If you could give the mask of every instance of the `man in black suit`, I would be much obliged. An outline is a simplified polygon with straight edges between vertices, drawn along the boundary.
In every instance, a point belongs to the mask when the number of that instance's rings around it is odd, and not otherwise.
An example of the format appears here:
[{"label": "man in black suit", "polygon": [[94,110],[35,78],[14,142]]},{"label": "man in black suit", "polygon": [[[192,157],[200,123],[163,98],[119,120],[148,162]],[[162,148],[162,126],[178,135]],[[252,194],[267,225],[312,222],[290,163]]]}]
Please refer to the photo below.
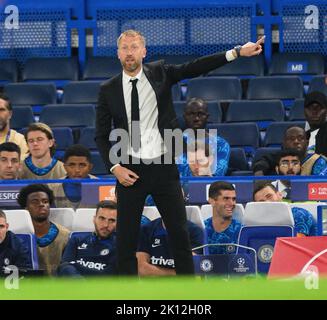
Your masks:
[{"label": "man in black suit", "polygon": [[[104,83],[100,89],[96,121],[96,141],[98,148],[107,167],[117,178],[117,198],[118,212],[117,231],[118,267],[120,274],[129,275],[137,274],[137,266],[136,253],[140,222],[146,196],[151,193],[166,226],[175,262],[176,274],[190,274],[194,273],[189,237],[186,225],[186,213],[177,168],[173,161],[163,163],[164,155],[170,152],[163,139],[165,130],[173,130],[179,126],[172,102],[171,87],[179,81],[186,78],[193,78],[217,68],[240,56],[251,56],[260,54],[262,50],[261,46],[263,39],[255,43],[248,43],[223,53],[213,54],[182,65],[166,65],[163,60],[142,65],[142,62],[146,55],[146,48],[145,39],[139,31],[127,30],[121,34],[117,41],[118,55],[123,68],[123,72]],[[111,130],[112,120],[115,127],[124,130],[129,134],[131,138],[121,153],[127,153],[127,163],[118,162],[112,158],[111,147],[109,140]]]}]

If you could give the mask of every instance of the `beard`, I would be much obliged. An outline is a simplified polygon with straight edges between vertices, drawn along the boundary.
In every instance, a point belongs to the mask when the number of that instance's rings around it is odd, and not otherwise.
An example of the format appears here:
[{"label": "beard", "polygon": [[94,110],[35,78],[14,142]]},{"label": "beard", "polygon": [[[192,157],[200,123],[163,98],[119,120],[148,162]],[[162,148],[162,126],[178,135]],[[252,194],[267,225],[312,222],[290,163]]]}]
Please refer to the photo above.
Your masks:
[{"label": "beard", "polygon": [[129,72],[133,72],[139,68],[141,64],[137,61],[135,59],[134,63],[126,63],[126,61],[121,61],[121,63],[123,67],[123,69]]},{"label": "beard", "polygon": [[43,215],[35,217],[34,216],[33,220],[39,223],[44,222],[48,219],[48,216],[46,215]]},{"label": "beard", "polygon": [[7,121],[5,121],[1,119],[0,120],[0,131],[2,131],[6,128],[8,124]]}]

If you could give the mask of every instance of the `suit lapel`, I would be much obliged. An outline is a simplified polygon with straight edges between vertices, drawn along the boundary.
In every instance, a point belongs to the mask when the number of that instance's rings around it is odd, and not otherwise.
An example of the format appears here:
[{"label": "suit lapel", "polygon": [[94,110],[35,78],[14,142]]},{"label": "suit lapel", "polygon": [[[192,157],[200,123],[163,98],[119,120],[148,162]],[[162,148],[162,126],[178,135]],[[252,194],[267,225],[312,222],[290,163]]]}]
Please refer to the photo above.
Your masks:
[{"label": "suit lapel", "polygon": [[122,81],[122,73],[120,73],[115,82],[115,90],[117,93],[117,99],[116,103],[118,110],[119,108],[119,114],[121,114],[121,117],[123,121],[124,127],[128,132],[128,123],[126,109],[124,98],[123,86]]}]

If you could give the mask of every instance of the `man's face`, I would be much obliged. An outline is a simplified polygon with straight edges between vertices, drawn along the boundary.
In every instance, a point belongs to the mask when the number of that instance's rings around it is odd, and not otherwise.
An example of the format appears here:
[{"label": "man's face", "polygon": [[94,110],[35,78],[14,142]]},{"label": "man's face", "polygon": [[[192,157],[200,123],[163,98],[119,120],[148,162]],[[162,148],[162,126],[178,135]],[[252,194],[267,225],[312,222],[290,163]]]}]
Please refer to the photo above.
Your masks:
[{"label": "man's face", "polygon": [[300,128],[292,128],[288,129],[284,138],[283,145],[285,149],[295,149],[303,153],[304,152],[306,151],[308,143],[304,129]]},{"label": "man's face", "polygon": [[81,156],[70,156],[64,164],[64,166],[66,170],[68,178],[73,179],[79,179],[86,178],[91,171],[92,169],[92,164],[88,161],[87,157]]},{"label": "man's face", "polygon": [[0,218],[0,244],[5,240],[6,234],[8,230],[9,226],[8,223],[7,223],[5,218],[1,217]]},{"label": "man's face", "polygon": [[213,207],[213,212],[217,214],[224,219],[230,219],[232,218],[232,214],[236,204],[236,194],[235,190],[222,190],[218,196],[215,199],[209,198],[209,202]]},{"label": "man's face", "polygon": [[19,156],[17,152],[13,152],[4,151],[0,152],[0,179],[6,180],[10,180],[17,179],[21,166]]},{"label": "man's face", "polygon": [[282,175],[299,175],[301,172],[301,163],[298,157],[296,156],[285,156],[280,159],[278,166],[276,166],[276,170],[277,174]]},{"label": "man's face", "polygon": [[140,71],[143,59],[146,55],[146,50],[140,36],[128,36],[124,35],[120,40],[118,48],[118,57],[122,65],[124,70],[129,74],[135,75]]},{"label": "man's face", "polygon": [[54,144],[54,140],[52,139],[48,139],[48,138],[44,132],[40,131],[32,131],[28,133],[27,138],[27,142],[29,150],[33,158],[41,159],[49,153],[50,155],[50,149]]},{"label": "man's face", "polygon": [[189,106],[187,106],[184,112],[184,117],[185,123],[187,128],[196,129],[204,129],[206,126],[207,121],[208,117],[207,107],[200,105],[192,104]]},{"label": "man's face", "polygon": [[205,155],[205,150],[203,149],[199,149],[194,152],[189,152],[187,153],[188,157],[188,163],[191,170],[193,176],[212,176],[212,173],[211,166],[213,162],[213,156],[209,154],[209,157]]},{"label": "man's face", "polygon": [[257,202],[278,202],[282,201],[282,195],[278,192],[274,191],[271,187],[267,186],[256,193],[254,197],[254,201]]},{"label": "man's face", "polygon": [[110,209],[106,208],[99,208],[97,213],[93,220],[95,226],[95,230],[97,235],[100,239],[104,239],[109,237],[111,233],[115,231],[116,227],[117,214],[117,210]]},{"label": "man's face", "polygon": [[322,124],[326,122],[327,110],[327,108],[324,107],[317,103],[313,103],[308,106],[304,108],[304,112],[306,120],[307,120],[310,125],[310,127],[318,127]]},{"label": "man's face", "polygon": [[50,204],[48,195],[44,192],[35,192],[28,195],[27,200],[26,208],[29,212],[31,216],[32,220],[33,220],[37,222],[42,222],[46,221],[49,217],[50,209]]},{"label": "man's face", "polygon": [[12,111],[9,111],[8,108],[8,104],[6,100],[0,99],[0,131],[3,131],[9,124],[9,122],[12,116]]}]

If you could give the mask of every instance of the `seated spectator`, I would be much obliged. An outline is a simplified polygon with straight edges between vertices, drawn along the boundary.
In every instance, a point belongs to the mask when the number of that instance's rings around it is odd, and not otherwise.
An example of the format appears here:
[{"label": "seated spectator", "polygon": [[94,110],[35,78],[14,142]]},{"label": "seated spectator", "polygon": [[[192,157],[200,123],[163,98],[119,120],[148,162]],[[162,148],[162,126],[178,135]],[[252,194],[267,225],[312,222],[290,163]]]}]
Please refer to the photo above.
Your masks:
[{"label": "seated spectator", "polygon": [[53,133],[49,126],[43,123],[33,123],[28,128],[25,134],[25,138],[28,145],[30,155],[24,160],[21,179],[33,179],[37,180],[44,179],[58,179],[64,176],[66,173],[62,162],[53,157],[55,150],[55,142]]},{"label": "seated spectator", "polygon": [[67,276],[80,277],[92,275],[108,275],[117,273],[116,264],[116,234],[117,206],[115,202],[111,201],[102,201],[97,204],[97,209],[93,219],[95,230],[93,233],[86,236],[78,237],[73,236],[69,241],[65,250],[57,273],[62,276]]},{"label": "seated spectator", "polygon": [[20,158],[21,154],[20,149],[18,145],[12,142],[6,142],[1,144],[0,145],[0,179],[3,180],[14,180],[18,179],[20,173],[21,167]]},{"label": "seated spectator", "polygon": [[28,210],[31,216],[37,240],[39,265],[40,269],[45,270],[46,275],[54,275],[60,263],[62,254],[67,243],[70,231],[64,227],[49,220],[50,207],[53,203],[53,192],[47,185],[41,184],[32,184],[26,186],[21,189],[17,200],[22,209]]},{"label": "seated spectator", "polygon": [[[305,236],[317,236],[317,226],[311,213],[305,209],[297,207],[291,208],[294,220],[295,232],[298,237]],[[282,201],[282,196],[271,183],[267,183],[266,181],[257,181],[254,187],[253,196],[253,200],[256,202],[278,202]]]},{"label": "seated spectator", "polygon": [[[294,149],[298,150],[301,154],[302,158],[301,167],[301,175],[320,175],[322,176],[327,175],[327,158],[323,155],[308,153],[307,151],[308,141],[304,129],[296,126],[292,126],[287,129],[284,135],[282,149]],[[278,152],[270,154],[264,156],[256,162],[253,166],[253,170],[255,175],[273,175],[277,173],[275,168],[278,163],[277,161],[278,157]]]},{"label": "seated spectator", "polygon": [[[144,225],[142,225],[140,239],[136,255],[138,263],[138,272],[140,276],[151,276],[172,275],[176,275],[174,261],[172,251],[173,251],[169,244],[169,238],[164,224],[161,218],[158,218]],[[203,245],[203,232],[201,228],[188,220],[187,224],[190,237],[191,247],[194,248]]]},{"label": "seated spectator", "polygon": [[[233,218],[232,214],[236,204],[236,192],[234,187],[230,182],[218,181],[211,184],[209,188],[209,202],[213,209],[213,214],[212,218],[208,218],[204,223],[206,232],[207,244],[222,244],[237,243],[240,230],[242,226],[241,222]],[[209,246],[209,254],[220,254],[235,253],[235,246],[231,248],[230,246]]]},{"label": "seated spectator", "polygon": [[2,270],[9,265],[15,265],[19,269],[33,269],[29,258],[29,254],[26,248],[19,238],[12,232],[8,230],[9,226],[7,222],[6,216],[4,212],[0,209],[0,267]]},{"label": "seated spectator", "polygon": [[10,121],[13,112],[11,103],[8,97],[1,93],[0,94],[0,144],[6,142],[10,142],[14,143],[18,145],[21,151],[21,155],[23,160],[27,156],[28,148],[24,136],[16,131],[10,128]]},{"label": "seated spectator", "polygon": [[310,93],[305,97],[304,106],[304,114],[307,121],[306,128],[307,129],[306,133],[309,140],[308,147],[308,152],[311,153],[322,154],[327,157],[327,118],[327,98],[324,93],[315,91]]},{"label": "seated spectator", "polygon": [[[62,179],[98,179],[97,177],[90,174],[93,166],[91,160],[91,154],[89,150],[83,146],[76,144],[68,147],[64,155],[63,159],[64,163],[64,167],[67,173]],[[75,210],[81,208],[95,207],[97,205],[88,205],[84,203],[81,194],[81,188],[82,186],[80,182],[74,183],[51,184],[50,187],[53,190],[55,199],[54,201],[57,208],[71,207]]]},{"label": "seated spectator", "polygon": [[[302,154],[295,149],[285,149],[280,152],[278,156],[278,161],[277,159],[278,164],[275,168],[278,175],[289,176],[301,175],[301,164]],[[290,200],[291,190],[291,185],[290,180],[277,180],[272,182],[276,189],[282,194],[283,200]]]},{"label": "seated spectator", "polygon": [[215,158],[210,149],[209,143],[197,140],[192,143],[188,146],[187,151],[186,157],[183,158],[183,164],[177,164],[182,177],[191,176],[212,176],[215,174],[214,170],[216,167]]},{"label": "seated spectator", "polygon": [[[203,143],[209,144],[214,160],[215,167],[212,170],[212,175],[217,176],[222,176],[226,174],[228,167],[230,152],[230,147],[227,141],[217,135],[212,135],[209,131],[205,130],[209,114],[208,113],[207,103],[203,100],[199,98],[192,98],[187,103],[184,110],[184,116],[185,124],[187,129],[184,134],[184,140],[186,145],[189,145],[195,141],[204,140]],[[187,164],[186,153],[184,153],[183,158],[177,161],[182,164]],[[184,169],[180,168],[182,176],[186,176],[187,165]]]}]

